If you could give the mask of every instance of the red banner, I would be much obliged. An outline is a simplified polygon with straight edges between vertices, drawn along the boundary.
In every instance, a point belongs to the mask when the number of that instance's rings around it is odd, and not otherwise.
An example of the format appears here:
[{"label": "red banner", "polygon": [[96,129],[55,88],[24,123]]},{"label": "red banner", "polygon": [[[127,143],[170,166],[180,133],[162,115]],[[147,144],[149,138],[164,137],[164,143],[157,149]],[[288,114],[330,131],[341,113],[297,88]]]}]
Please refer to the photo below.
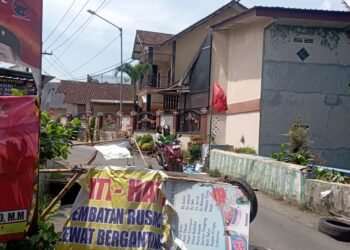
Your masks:
[{"label": "red banner", "polygon": [[42,26],[42,0],[0,0],[0,61],[22,65],[33,68],[40,69],[41,67],[41,48]]},{"label": "red banner", "polygon": [[26,230],[31,220],[35,197],[34,183],[38,157],[39,143],[39,115],[35,97],[26,96],[24,97],[1,97],[0,100],[0,194],[0,242],[21,238],[25,235]]}]

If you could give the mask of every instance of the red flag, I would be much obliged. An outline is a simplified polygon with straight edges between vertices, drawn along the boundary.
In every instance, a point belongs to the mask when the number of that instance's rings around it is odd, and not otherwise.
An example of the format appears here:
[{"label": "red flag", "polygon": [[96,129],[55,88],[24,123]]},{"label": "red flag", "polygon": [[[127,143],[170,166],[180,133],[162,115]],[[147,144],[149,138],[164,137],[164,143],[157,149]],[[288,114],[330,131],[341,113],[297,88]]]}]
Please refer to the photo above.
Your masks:
[{"label": "red flag", "polygon": [[212,104],[216,111],[219,112],[227,110],[227,101],[226,96],[224,92],[218,83],[214,81],[213,92]]}]

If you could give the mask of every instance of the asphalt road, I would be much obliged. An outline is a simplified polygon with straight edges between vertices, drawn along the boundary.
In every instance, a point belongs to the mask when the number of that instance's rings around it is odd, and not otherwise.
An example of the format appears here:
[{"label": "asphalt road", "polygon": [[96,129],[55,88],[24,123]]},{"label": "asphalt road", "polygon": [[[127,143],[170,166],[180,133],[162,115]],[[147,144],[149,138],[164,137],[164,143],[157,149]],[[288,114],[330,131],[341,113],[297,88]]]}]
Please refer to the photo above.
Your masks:
[{"label": "asphalt road", "polygon": [[[259,207],[257,216],[250,226],[250,245],[260,247],[256,249],[289,250],[350,250],[350,243],[345,243],[337,241],[317,231],[318,221],[322,216],[316,215],[308,212],[302,211],[281,201],[272,200],[269,196],[257,192]],[[253,246],[250,250],[255,249]]]},{"label": "asphalt road", "polygon": [[[339,242],[317,231],[318,222],[321,216],[300,210],[281,201],[274,200],[268,196],[257,192],[259,207],[257,216],[250,226],[250,250],[261,250],[265,249],[278,250],[350,250],[350,243],[345,243]],[[86,161],[94,151],[93,147],[85,146],[75,146],[67,161],[61,163],[72,165],[82,164]],[[116,165],[123,166],[127,165],[126,159],[120,160],[105,161],[100,152],[92,164],[93,166],[102,165]],[[146,157],[146,164],[152,166],[155,170],[160,168],[154,159]],[[134,166],[144,166],[143,160],[136,156]],[[131,160],[129,163],[133,165]]]}]

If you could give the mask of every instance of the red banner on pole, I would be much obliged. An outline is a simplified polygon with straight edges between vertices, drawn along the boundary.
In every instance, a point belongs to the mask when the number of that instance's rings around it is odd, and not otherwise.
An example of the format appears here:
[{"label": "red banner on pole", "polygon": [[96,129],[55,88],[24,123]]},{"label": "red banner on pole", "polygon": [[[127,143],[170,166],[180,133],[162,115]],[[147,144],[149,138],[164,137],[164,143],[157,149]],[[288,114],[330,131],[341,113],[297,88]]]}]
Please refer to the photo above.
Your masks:
[{"label": "red banner on pole", "polygon": [[0,242],[4,242],[9,240],[23,238],[32,218],[35,202],[35,172],[37,168],[39,144],[39,113],[36,104],[36,97],[28,96],[23,97],[1,97],[0,102],[0,193]]},{"label": "red banner on pole", "polygon": [[41,68],[41,48],[42,26],[42,0],[0,0],[0,61],[21,65],[32,68],[39,69]]}]

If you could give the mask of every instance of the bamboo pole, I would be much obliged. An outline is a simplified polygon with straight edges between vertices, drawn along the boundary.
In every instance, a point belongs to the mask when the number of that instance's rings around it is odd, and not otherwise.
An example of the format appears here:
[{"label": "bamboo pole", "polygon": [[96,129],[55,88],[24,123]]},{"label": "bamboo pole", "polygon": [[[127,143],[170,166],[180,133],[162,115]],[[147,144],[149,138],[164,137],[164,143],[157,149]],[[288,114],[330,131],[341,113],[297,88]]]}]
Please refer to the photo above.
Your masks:
[{"label": "bamboo pole", "polygon": [[[51,202],[48,206],[43,212],[40,216],[41,219],[45,219],[45,217],[49,214],[52,209],[56,204],[68,191],[75,183],[78,179],[84,172],[85,174],[87,170],[83,168],[82,168],[75,169],[71,169],[70,172],[77,171],[75,174],[69,181],[66,185],[60,192]],[[98,152],[96,149],[94,152],[89,158],[86,163],[86,165],[90,165],[96,158]]]},{"label": "bamboo pole", "polygon": [[52,209],[56,204],[66,193],[75,183],[75,182],[83,173],[83,171],[80,171],[75,174],[61,191],[51,202],[48,206],[43,212],[40,216],[40,219],[45,219],[45,217],[49,214]]},{"label": "bamboo pole", "polygon": [[147,164],[143,155],[137,143],[135,138],[132,137],[132,138],[135,142],[137,148],[139,152],[144,163],[146,168],[147,168]]},{"label": "bamboo pole", "polygon": [[[71,169],[64,168],[60,169],[39,169],[39,174],[46,173],[75,173],[79,171],[81,169]],[[82,167],[83,172],[87,173],[87,169],[86,169]]]}]

